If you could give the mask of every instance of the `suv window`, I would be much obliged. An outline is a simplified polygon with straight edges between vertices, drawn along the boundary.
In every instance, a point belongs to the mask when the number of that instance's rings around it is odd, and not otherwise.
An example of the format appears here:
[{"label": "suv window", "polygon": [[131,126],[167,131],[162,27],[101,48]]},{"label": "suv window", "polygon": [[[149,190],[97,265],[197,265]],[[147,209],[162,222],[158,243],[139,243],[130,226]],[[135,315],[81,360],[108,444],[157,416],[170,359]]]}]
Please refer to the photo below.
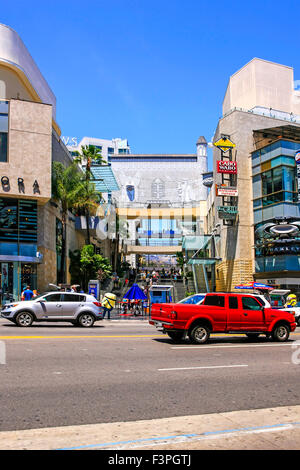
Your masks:
[{"label": "suv window", "polygon": [[229,308],[232,309],[238,309],[238,298],[236,297],[230,296],[229,299]]},{"label": "suv window", "polygon": [[50,302],[60,302],[62,299],[62,295],[57,293],[55,294],[51,294],[44,297],[45,301]]},{"label": "suv window", "polygon": [[65,293],[63,295],[63,301],[66,302],[84,302],[85,300],[85,296],[83,295],[81,295],[70,293],[71,294]]},{"label": "suv window", "polygon": [[256,299],[249,297],[242,297],[242,303],[243,309],[250,310],[261,310],[262,306]]},{"label": "suv window", "polygon": [[205,297],[204,304],[205,305],[216,306],[220,307],[224,307],[225,305],[225,297],[222,295],[208,295]]}]

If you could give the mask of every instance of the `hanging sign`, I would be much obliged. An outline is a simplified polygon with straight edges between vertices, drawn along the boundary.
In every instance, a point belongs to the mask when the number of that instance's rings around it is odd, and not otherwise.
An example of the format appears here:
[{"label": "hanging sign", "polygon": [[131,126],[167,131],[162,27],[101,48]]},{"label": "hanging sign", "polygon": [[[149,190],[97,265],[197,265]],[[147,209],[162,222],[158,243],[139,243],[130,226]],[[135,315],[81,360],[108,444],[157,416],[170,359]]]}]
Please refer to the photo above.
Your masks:
[{"label": "hanging sign", "polygon": [[235,147],[235,144],[227,138],[223,137],[218,140],[218,141],[213,144],[215,146],[221,150],[226,153],[229,150]]},{"label": "hanging sign", "polygon": [[216,185],[216,195],[219,196],[232,197],[236,197],[238,196],[238,192],[237,188],[226,186],[222,186]]},{"label": "hanging sign", "polygon": [[298,202],[300,205],[300,150],[298,150],[295,154],[295,158],[297,170],[298,190]]},{"label": "hanging sign", "polygon": [[217,163],[217,171],[218,173],[222,173],[237,174],[237,162],[235,161],[218,160]]},{"label": "hanging sign", "polygon": [[232,220],[235,219],[238,212],[238,210],[237,206],[218,206],[217,209],[219,218],[224,219],[228,219]]}]

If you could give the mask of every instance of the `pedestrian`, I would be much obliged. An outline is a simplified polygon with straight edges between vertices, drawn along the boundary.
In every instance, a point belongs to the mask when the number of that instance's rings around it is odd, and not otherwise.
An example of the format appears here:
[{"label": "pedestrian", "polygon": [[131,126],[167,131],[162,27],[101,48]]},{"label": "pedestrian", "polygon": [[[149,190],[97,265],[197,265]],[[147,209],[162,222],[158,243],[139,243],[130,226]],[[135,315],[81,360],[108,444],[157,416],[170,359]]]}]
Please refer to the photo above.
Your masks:
[{"label": "pedestrian", "polygon": [[110,319],[110,313],[115,306],[116,300],[116,295],[111,293],[106,293],[104,297],[101,302],[103,311],[103,319],[104,319],[107,312],[108,316],[107,318]]},{"label": "pedestrian", "polygon": [[114,287],[116,290],[119,286],[119,278],[117,274],[116,274],[113,279],[114,283]]},{"label": "pedestrian", "polygon": [[25,287],[24,285],[23,290],[21,294],[21,301],[24,301],[25,300],[24,293],[25,289],[26,291],[26,285]]},{"label": "pedestrian", "polygon": [[30,301],[32,298],[34,294],[34,293],[30,288],[30,286],[27,286],[23,293],[24,299],[26,301]]},{"label": "pedestrian", "polygon": [[76,285],[72,285],[71,288],[71,292],[75,292],[76,293],[77,292],[77,288]]}]

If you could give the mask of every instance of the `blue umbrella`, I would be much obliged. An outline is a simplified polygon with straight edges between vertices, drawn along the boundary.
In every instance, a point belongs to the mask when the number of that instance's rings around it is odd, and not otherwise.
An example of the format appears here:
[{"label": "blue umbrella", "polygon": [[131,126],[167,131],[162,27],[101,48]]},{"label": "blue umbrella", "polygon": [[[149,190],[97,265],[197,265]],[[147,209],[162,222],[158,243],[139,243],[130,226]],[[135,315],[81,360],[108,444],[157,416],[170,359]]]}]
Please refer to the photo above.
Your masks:
[{"label": "blue umbrella", "polygon": [[140,288],[137,284],[133,284],[131,288],[129,290],[124,296],[123,298],[126,298],[132,300],[147,300],[147,297]]}]

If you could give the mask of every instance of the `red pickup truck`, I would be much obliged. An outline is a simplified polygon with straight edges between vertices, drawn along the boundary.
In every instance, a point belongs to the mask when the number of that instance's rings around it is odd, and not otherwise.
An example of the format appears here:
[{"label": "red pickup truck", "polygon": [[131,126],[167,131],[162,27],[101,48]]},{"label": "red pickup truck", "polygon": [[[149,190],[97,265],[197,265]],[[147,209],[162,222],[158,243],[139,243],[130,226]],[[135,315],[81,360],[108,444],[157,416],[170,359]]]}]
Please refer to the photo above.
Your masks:
[{"label": "red pickup truck", "polygon": [[265,307],[264,301],[257,296],[249,294],[221,293],[206,294],[202,305],[195,305],[175,303],[153,304],[151,308],[151,318],[148,322],[158,328],[163,328],[163,332],[168,334],[174,341],[179,341],[188,336],[193,344],[203,344],[207,342],[211,333],[221,332],[224,333],[243,333],[250,337],[256,337],[260,334],[264,334],[276,341],[287,341],[289,337],[290,332],[295,330],[296,326],[295,318],[293,313]]}]

